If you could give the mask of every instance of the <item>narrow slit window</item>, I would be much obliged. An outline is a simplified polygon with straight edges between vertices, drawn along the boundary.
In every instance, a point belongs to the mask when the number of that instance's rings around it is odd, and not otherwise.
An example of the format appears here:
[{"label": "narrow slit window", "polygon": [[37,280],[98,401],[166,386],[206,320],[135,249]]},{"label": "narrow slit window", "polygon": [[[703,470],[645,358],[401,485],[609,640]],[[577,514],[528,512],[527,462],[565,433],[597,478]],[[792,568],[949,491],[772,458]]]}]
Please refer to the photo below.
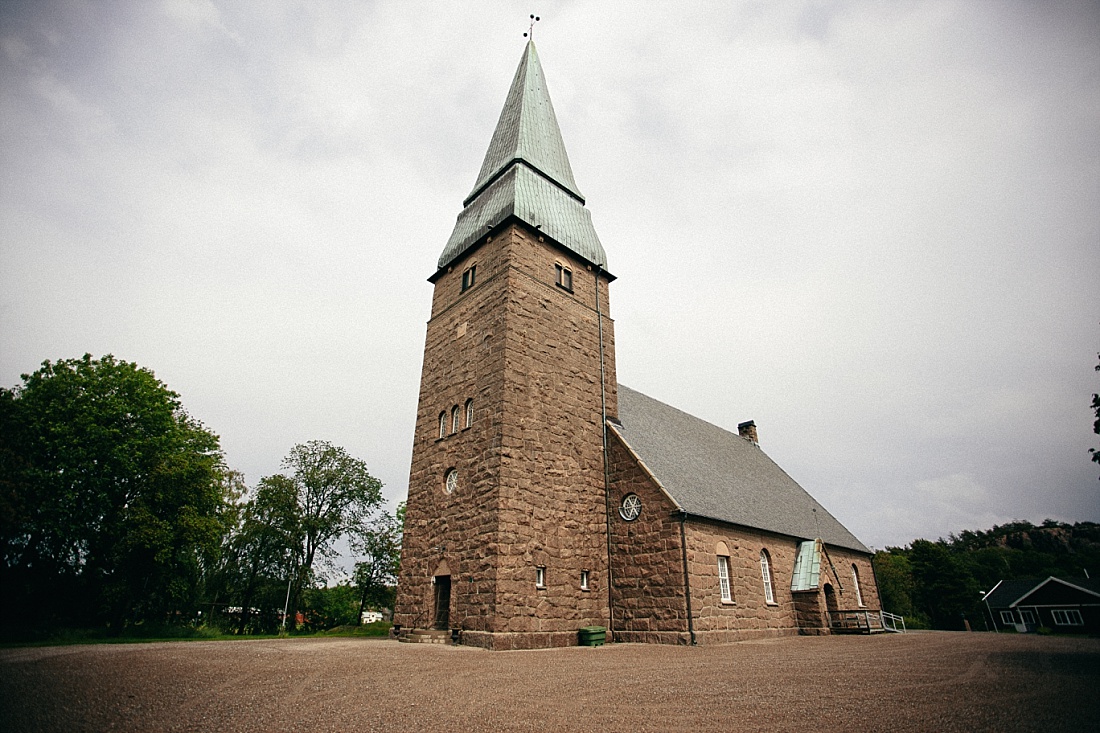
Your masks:
[{"label": "narrow slit window", "polygon": [[465,406],[465,427],[468,428],[472,426],[474,413],[473,406],[473,402],[472,398],[466,401]]},{"label": "narrow slit window", "polygon": [[451,414],[451,422],[452,420],[451,431],[453,433],[457,433],[459,429],[460,412],[459,408],[456,404],[452,409]]},{"label": "narrow slit window", "polygon": [[581,570],[580,585],[581,589],[586,591],[589,590],[589,570]]},{"label": "narrow slit window", "polygon": [[852,575],[853,585],[855,592],[856,600],[859,607],[864,607],[864,601],[863,601],[860,583],[858,567],[853,562],[852,569]]},{"label": "narrow slit window", "polygon": [[462,284],[461,291],[464,292],[475,285],[476,273],[476,265],[474,265],[464,271],[462,277]]},{"label": "narrow slit window", "polygon": [[446,432],[447,420],[446,412],[441,412],[439,416],[439,426],[438,437],[442,438],[446,436]]},{"label": "narrow slit window", "polygon": [[545,575],[545,570],[546,570],[544,566],[536,566],[536,588],[546,588]]}]

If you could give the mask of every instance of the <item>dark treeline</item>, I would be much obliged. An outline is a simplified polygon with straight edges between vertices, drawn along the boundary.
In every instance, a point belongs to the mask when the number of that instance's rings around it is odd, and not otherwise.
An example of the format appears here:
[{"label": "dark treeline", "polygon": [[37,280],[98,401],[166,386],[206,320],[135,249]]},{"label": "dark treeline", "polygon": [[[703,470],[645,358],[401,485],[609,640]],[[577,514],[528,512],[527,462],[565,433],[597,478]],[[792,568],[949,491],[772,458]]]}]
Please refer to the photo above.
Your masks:
[{"label": "dark treeline", "polygon": [[[85,357],[45,363],[14,389],[0,388],[0,586],[8,616],[0,635],[9,638],[42,638],[63,630],[88,629],[113,634],[137,634],[205,627],[213,632],[266,633],[285,627],[314,629],[357,623],[363,610],[391,607],[404,514],[385,511],[380,482],[369,474],[365,464],[337,446],[318,440],[294,446],[277,473],[264,477],[251,489],[227,464],[217,436],[185,412],[179,398],[148,370],[109,356]],[[346,543],[358,559],[353,579],[331,589],[324,586],[336,569],[338,542]]]},{"label": "dark treeline", "polygon": [[1048,519],[1038,526],[1026,521],[1016,521],[984,531],[966,531],[935,541],[919,539],[904,548],[891,547],[875,553],[874,564],[884,610],[905,616],[907,625],[914,628],[963,629],[967,620],[974,630],[989,628],[987,611],[981,602],[982,595],[1002,580],[1059,577],[1065,579],[1097,577],[1100,572],[1100,525],[1090,522],[1067,524]]}]

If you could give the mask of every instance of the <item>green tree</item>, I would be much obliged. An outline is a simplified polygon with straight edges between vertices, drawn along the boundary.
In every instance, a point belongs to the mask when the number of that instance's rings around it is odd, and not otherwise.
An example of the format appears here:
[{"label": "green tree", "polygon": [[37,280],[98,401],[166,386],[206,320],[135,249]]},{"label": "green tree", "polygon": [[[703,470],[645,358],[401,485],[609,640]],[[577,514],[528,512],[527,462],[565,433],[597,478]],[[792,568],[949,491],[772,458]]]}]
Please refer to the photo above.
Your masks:
[{"label": "green tree", "polygon": [[87,354],[82,358],[43,363],[38,372],[22,375],[22,385],[12,390],[0,389],[0,427],[4,432],[0,453],[0,498],[7,517],[0,523],[3,583],[9,604],[22,610],[20,616],[44,624],[106,622],[116,629],[129,622],[164,620],[194,611],[204,567],[216,553],[228,524],[227,499],[233,488],[233,476],[225,466],[218,438],[184,411],[178,396],[147,370],[108,355],[96,360]]},{"label": "green tree", "polygon": [[[276,475],[261,479],[253,496],[240,507],[238,524],[227,542],[220,591],[227,604],[241,609],[236,621],[236,631],[243,634],[250,629],[266,632],[273,630],[275,623],[274,610],[283,608],[285,588],[296,567],[297,550],[301,543],[296,486],[286,476]],[[259,609],[260,614],[254,614],[253,609]]]},{"label": "green tree", "polygon": [[382,512],[371,522],[362,526],[351,535],[350,544],[352,551],[363,559],[355,564],[354,581],[359,591],[359,620],[368,606],[378,609],[393,607],[395,586],[400,566],[400,554],[406,503],[400,502],[394,514]]},{"label": "green tree", "polygon": [[[1091,407],[1095,415],[1094,426],[1094,433],[1100,436],[1100,394],[1094,393],[1092,397],[1092,402]],[[1100,450],[1093,448],[1088,449],[1092,455],[1092,460],[1100,464]],[[1100,363],[1094,369],[1100,372]]]},{"label": "green tree", "polygon": [[927,618],[916,616],[912,598],[914,584],[907,550],[892,547],[876,552],[872,558],[883,610],[906,617],[907,626],[920,628],[927,625]]},{"label": "green tree", "polygon": [[313,631],[327,630],[339,626],[358,625],[357,611],[358,607],[357,589],[345,581],[334,586],[310,589],[306,589],[303,594],[303,608],[307,629]]},{"label": "green tree", "polygon": [[963,617],[978,619],[979,588],[963,563],[950,551],[944,542],[934,542],[918,539],[911,544],[909,555],[913,580],[913,601],[915,610],[926,615],[935,629],[963,629]]},{"label": "green tree", "polygon": [[302,591],[324,576],[324,571],[331,569],[338,539],[356,533],[362,527],[369,524],[382,501],[381,482],[369,474],[365,462],[353,457],[344,449],[324,441],[313,441],[294,446],[282,465],[289,474],[265,479],[287,481],[293,486],[295,501],[294,506],[295,544],[293,548],[295,563],[292,597],[294,609],[302,609]]}]

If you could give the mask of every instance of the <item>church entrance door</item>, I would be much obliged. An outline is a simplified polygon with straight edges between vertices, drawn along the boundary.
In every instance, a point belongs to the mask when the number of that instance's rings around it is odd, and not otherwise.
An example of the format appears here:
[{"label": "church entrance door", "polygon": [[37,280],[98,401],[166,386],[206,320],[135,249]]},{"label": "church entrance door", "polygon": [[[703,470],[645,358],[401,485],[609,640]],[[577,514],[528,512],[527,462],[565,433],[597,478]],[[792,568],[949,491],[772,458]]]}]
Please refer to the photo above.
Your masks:
[{"label": "church entrance door", "polygon": [[436,629],[449,629],[449,611],[451,592],[451,575],[434,576],[434,596],[435,606],[433,627]]}]

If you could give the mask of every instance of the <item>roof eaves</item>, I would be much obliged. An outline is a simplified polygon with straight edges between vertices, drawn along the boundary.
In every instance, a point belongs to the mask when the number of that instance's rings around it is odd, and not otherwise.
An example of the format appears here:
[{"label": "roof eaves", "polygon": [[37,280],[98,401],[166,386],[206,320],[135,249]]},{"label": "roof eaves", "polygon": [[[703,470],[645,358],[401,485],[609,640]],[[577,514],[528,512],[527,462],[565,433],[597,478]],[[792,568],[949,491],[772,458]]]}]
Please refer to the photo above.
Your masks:
[{"label": "roof eaves", "polygon": [[1100,593],[1088,588],[1083,587],[1066,580],[1052,576],[1050,579],[1063,584],[1069,587],[1094,596],[1100,597]]},{"label": "roof eaves", "polygon": [[1010,607],[1014,607],[1018,604],[1020,604],[1043,587],[1051,582],[1055,582],[1093,596],[1100,598],[1100,594],[1090,589],[1084,588],[1054,576],[1051,576],[1046,579],[1038,583],[1023,595],[1011,604]]},{"label": "roof eaves", "polygon": [[537,225],[533,225],[513,213],[506,217],[479,238],[449,257],[444,265],[437,265],[437,270],[426,279],[433,284],[452,268],[455,261],[471,254],[488,242],[491,237],[508,225],[513,223],[522,226],[530,232],[542,237],[546,243],[568,255],[575,257],[587,266],[598,268],[600,275],[610,282],[616,281],[617,277],[606,269],[606,265],[594,261],[555,238]]}]

